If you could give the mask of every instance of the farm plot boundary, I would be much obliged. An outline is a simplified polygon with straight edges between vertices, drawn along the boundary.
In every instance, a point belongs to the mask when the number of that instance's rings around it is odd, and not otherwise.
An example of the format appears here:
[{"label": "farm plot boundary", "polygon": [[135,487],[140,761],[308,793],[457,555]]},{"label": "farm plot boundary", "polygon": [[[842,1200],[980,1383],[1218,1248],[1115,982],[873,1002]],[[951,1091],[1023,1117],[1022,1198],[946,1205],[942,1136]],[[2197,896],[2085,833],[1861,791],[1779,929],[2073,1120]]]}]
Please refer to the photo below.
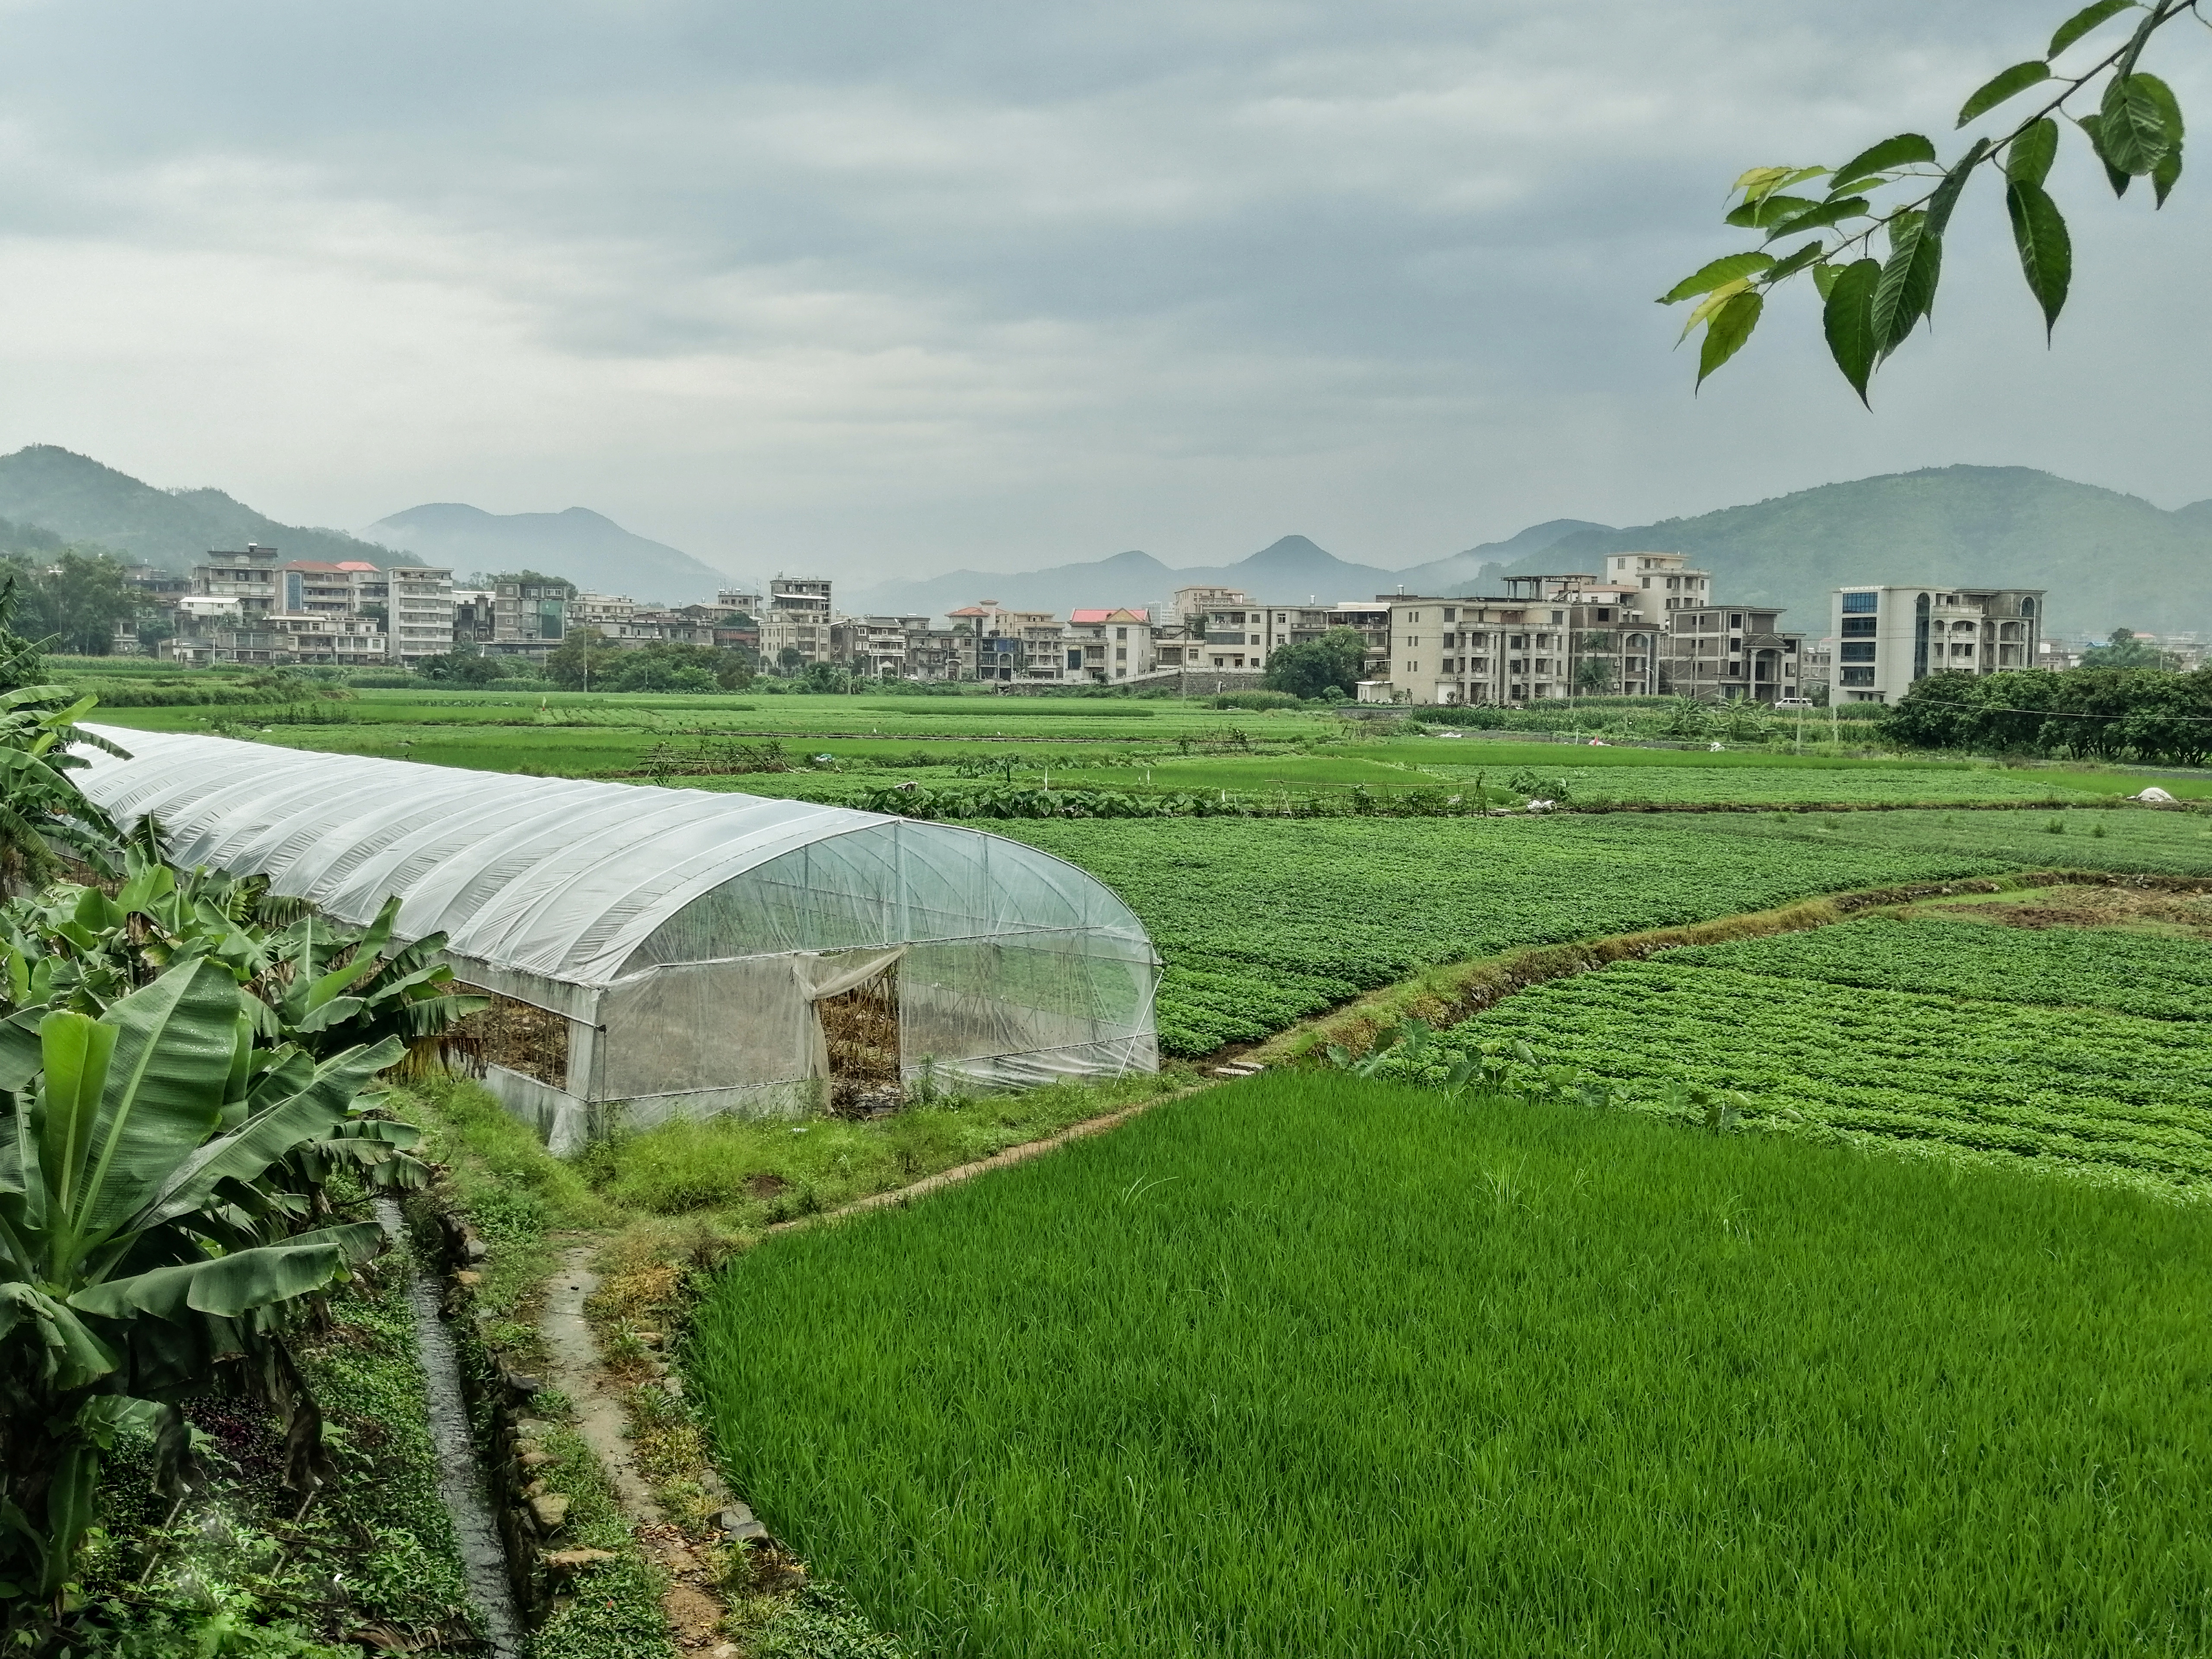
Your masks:
[{"label": "farm plot boundary", "polygon": [[1738,915],[1553,945],[1526,947],[1470,962],[1443,965],[1355,999],[1338,1009],[1295,1026],[1249,1049],[1249,1057],[1263,1065],[1294,1061],[1334,1044],[1357,1054],[1370,1049],[1383,1034],[1412,1019],[1438,1027],[1464,1021],[1522,989],[1674,949],[1769,937],[1831,926],[1870,910],[1931,898],[1971,894],[1991,894],[2064,885],[2118,887],[2190,893],[2212,892],[2212,880],[2151,874],[2051,868],[2010,874],[1855,890]]}]

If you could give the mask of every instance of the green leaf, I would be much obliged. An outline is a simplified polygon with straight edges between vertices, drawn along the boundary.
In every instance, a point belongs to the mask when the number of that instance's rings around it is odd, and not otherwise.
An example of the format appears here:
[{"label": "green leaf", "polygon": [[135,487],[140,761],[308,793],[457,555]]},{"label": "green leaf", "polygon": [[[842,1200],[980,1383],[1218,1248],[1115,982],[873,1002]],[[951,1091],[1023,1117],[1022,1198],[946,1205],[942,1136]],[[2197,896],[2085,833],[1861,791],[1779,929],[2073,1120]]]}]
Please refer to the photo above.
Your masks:
[{"label": "green leaf", "polygon": [[1741,277],[1716,289],[1704,298],[1688,316],[1677,342],[1677,346],[1702,324],[1706,322],[1730,300],[1751,288],[1750,279]]},{"label": "green leaf", "polygon": [[[67,1226],[77,1216],[82,1200],[84,1170],[94,1144],[100,1106],[118,1036],[115,1029],[77,1012],[58,1011],[46,1015],[40,1029],[45,1081],[40,1103],[40,1160],[46,1184],[62,1206],[57,1221]],[[70,1264],[58,1261],[52,1266],[56,1274],[67,1272]]]},{"label": "green leaf", "polygon": [[1815,166],[1801,167],[1771,167],[1751,169],[1739,178],[1731,189],[1742,191],[1747,204],[1755,204],[1781,190],[1821,174],[1826,169]]},{"label": "green leaf", "polygon": [[2115,167],[2106,153],[2101,116],[2094,113],[2079,118],[2077,124],[2088,137],[2116,196],[2124,197],[2131,180],[2126,173]]},{"label": "green leaf", "polygon": [[1755,292],[1745,291],[1733,295],[1714,314],[1707,327],[1701,349],[1698,383],[1698,386],[1740,349],[1755,328],[1763,308],[1762,297]]},{"label": "green leaf", "polygon": [[2073,44],[2111,18],[2133,7],[2136,0],[2094,0],[2092,3],[2080,10],[2060,26],[2052,38],[2045,57],[2055,58]]},{"label": "green leaf", "polygon": [[2142,75],[2115,76],[2108,82],[2100,112],[2100,153],[2110,167],[2131,177],[2148,174],[2180,134],[2166,132],[2166,111],[2174,105],[2172,94],[2153,77]]},{"label": "green leaf", "polygon": [[1818,260],[1823,252],[1823,244],[1816,240],[1800,246],[1772,266],[1765,275],[1768,288]]},{"label": "green leaf", "polygon": [[1762,228],[1819,205],[1811,198],[1775,195],[1763,198],[1739,207],[1725,216],[1725,223],[1740,228]]},{"label": "green leaf", "polygon": [[301,1142],[322,1136],[334,1125],[345,1121],[362,1085],[381,1068],[396,1062],[405,1051],[397,1039],[387,1039],[374,1047],[349,1048],[316,1069],[311,1084],[296,1094],[256,1111],[237,1130],[209,1141],[170,1170],[130,1225],[143,1230],[202,1206],[223,1179],[251,1182]]},{"label": "green leaf", "polygon": [[1741,277],[1765,270],[1774,263],[1772,257],[1763,252],[1749,252],[1717,258],[1674,287],[1656,302],[1662,304],[1672,304],[1710,292],[1713,289]]},{"label": "green leaf", "polygon": [[2070,279],[2071,255],[2069,233],[2054,202],[2039,184],[2016,178],[2008,183],[2007,208],[2026,281],[2045,316],[2047,338],[2063,307]]},{"label": "green leaf", "polygon": [[1802,214],[1796,216],[1767,231],[1765,240],[1770,241],[1835,224],[1842,220],[1866,214],[1869,204],[1867,197],[1853,196],[1825,203]]},{"label": "green leaf", "polygon": [[1965,185],[1975,167],[1987,156],[1992,145],[1987,137],[1978,139],[1950,169],[1929,197],[1924,232],[1940,240],[1948,228],[1948,223]]},{"label": "green leaf", "polygon": [[1911,212],[1900,214],[1890,222],[1892,252],[1875,290],[1871,317],[1882,357],[1893,353],[1931,307],[1940,273],[1941,237],[1929,231],[1930,215]]},{"label": "green leaf", "polygon": [[98,1316],[123,1317],[134,1310],[174,1321],[186,1310],[228,1318],[315,1291],[327,1286],[349,1265],[372,1255],[381,1243],[381,1228],[374,1222],[324,1228],[274,1244],[161,1268],[88,1288],[68,1298],[70,1309]]},{"label": "green leaf", "polygon": [[2154,206],[2162,207],[2181,174],[2183,163],[2181,146],[2177,145],[2168,150],[2154,168],[2151,176],[2155,193]]},{"label": "green leaf", "polygon": [[2057,122],[2047,116],[2031,125],[2013,141],[2007,149],[2002,165],[2008,178],[2040,186],[2047,178],[2056,157],[2059,136]]},{"label": "green leaf", "polygon": [[1823,302],[1826,301],[1839,277],[1842,268],[1824,261],[1814,264],[1812,271],[1816,290]]},{"label": "green leaf", "polygon": [[1883,270],[1880,262],[1869,257],[1842,268],[1828,267],[1832,273],[1825,297],[1823,324],[1831,354],[1846,379],[1866,404],[1868,383],[1879,355],[1880,341],[1874,325],[1873,301]]},{"label": "green leaf", "polygon": [[1830,196],[1838,196],[1894,167],[1919,163],[1933,163],[1937,156],[1933,143],[1922,135],[1908,133],[1898,135],[1876,143],[1832,173]]},{"label": "green leaf", "polygon": [[95,1139],[95,1163],[87,1176],[84,1217],[88,1238],[121,1222],[216,1126],[233,1066],[240,994],[228,970],[204,959],[172,969],[147,987],[111,1006],[100,1022],[118,1030]]},{"label": "green leaf", "polygon": [[1955,125],[1963,127],[1982,114],[2028,88],[2051,78],[2049,67],[2042,59],[2021,62],[2001,71],[1971,95],[1961,109]]}]

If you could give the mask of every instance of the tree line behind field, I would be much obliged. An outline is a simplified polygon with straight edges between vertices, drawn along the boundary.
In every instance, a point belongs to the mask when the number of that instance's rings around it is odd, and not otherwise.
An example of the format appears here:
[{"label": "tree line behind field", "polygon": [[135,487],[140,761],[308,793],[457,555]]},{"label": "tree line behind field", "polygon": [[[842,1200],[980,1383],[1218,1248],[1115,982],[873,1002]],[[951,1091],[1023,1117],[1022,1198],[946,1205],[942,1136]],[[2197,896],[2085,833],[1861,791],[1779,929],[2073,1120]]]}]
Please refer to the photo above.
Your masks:
[{"label": "tree line behind field", "polygon": [[2150,764],[2201,765],[2212,752],[2212,668],[2186,673],[2159,669],[2088,666],[2061,672],[2024,670],[1981,676],[1947,671],[1922,679],[1878,721],[1884,738],[1904,747],[2103,761],[2131,760]]}]

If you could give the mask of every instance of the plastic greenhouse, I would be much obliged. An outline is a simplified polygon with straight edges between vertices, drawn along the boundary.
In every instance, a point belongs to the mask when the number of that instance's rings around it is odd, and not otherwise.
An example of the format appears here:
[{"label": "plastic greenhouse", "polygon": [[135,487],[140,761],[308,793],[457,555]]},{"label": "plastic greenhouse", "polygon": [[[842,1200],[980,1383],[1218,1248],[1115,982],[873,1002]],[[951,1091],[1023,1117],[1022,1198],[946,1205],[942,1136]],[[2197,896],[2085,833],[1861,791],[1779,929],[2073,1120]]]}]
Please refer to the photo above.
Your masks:
[{"label": "plastic greenhouse", "polygon": [[85,793],[127,823],[154,814],[176,863],[267,875],[274,892],[307,899],[335,919],[364,923],[397,894],[402,938],[446,932],[457,976],[495,997],[473,1037],[490,1087],[564,1153],[621,1118],[641,1126],[680,1115],[791,1113],[892,1098],[925,1073],[992,1088],[1157,1068],[1154,999],[1159,963],[1142,924],[1109,888],[1076,867],[1018,842],[963,827],[750,795],[484,773],[195,736],[94,727],[131,752],[129,760],[96,755],[78,777]]}]

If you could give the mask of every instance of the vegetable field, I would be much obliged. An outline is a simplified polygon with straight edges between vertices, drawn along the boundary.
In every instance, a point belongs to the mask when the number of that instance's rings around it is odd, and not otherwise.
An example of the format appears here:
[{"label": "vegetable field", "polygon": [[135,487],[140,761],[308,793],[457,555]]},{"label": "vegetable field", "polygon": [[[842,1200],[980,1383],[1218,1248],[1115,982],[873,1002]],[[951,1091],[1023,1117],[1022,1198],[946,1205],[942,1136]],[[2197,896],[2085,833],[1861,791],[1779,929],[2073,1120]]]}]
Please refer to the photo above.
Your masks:
[{"label": "vegetable field", "polygon": [[2200,1386],[2203,1287],[2212,1258],[2203,1213],[2125,1192],[1922,1165],[1753,1136],[1697,1137],[1633,1116],[1452,1099],[1324,1073],[1270,1077],[1163,1105],[1115,1133],[898,1210],[773,1240],[732,1264],[703,1304],[689,1359],[728,1471],[771,1528],[923,1652],[979,1659],[1094,1656],[1446,1656],[2201,1653],[2212,1640],[2212,1543],[2200,1523],[2212,1461],[2212,1394]]},{"label": "vegetable field", "polygon": [[2212,943],[2101,927],[2058,927],[2032,931],[1994,927],[1974,921],[1872,917],[1783,938],[1670,951],[1663,960],[1670,969],[1687,964],[1733,969],[1778,978],[2034,1006],[2094,1008],[2163,1020],[2212,1021]]},{"label": "vegetable field", "polygon": [[2203,1022],[2205,990],[2212,986],[2212,948],[2197,941],[2080,928],[2029,933],[1977,923],[1870,919],[1812,933],[1680,951],[1531,988],[1444,1034],[1421,1060],[1425,1075],[1462,1054],[1528,1051],[1536,1061],[1623,1085],[1640,1109],[1696,1121],[1703,1111],[1683,1091],[1740,1091],[1752,1123],[1802,1133],[1881,1137],[1979,1154],[2003,1154],[2099,1177],[2169,1188],[2212,1182],[2212,1034]]},{"label": "vegetable field", "polygon": [[1422,968],[1516,948],[1724,917],[1835,890],[2063,865],[2212,874],[2212,831],[2192,815],[2094,810],[2060,814],[1907,812],[1824,816],[1683,815],[1465,820],[1150,820],[995,823],[993,828],[1066,857],[1113,884],[1146,922],[1167,963],[1158,1007],[1163,1048],[1186,1055],[1267,1036],[1298,1019]]}]

